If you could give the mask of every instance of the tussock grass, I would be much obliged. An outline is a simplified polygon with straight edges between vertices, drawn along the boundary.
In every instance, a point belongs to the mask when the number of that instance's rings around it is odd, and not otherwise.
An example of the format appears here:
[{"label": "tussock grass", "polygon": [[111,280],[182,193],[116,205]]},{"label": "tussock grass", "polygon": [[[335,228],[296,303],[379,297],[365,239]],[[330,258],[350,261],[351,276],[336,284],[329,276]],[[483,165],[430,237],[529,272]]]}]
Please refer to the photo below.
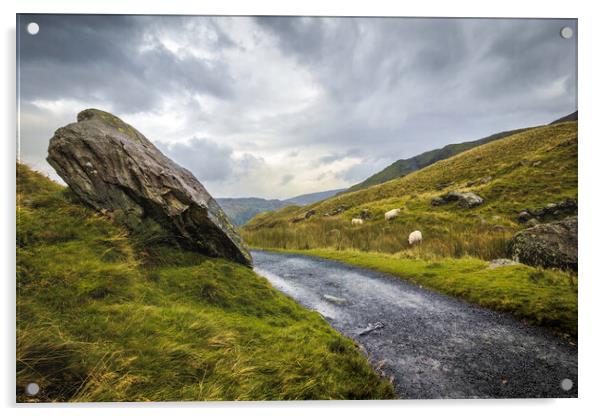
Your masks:
[{"label": "tussock grass", "polygon": [[[17,401],[145,401],[305,399],[373,399],[394,397],[391,385],[378,377],[354,343],[335,332],[317,313],[306,310],[272,288],[266,280],[245,267],[226,260],[210,258],[167,245],[149,243],[148,235],[132,236],[108,219],[76,202],[69,191],[22,165],[17,165]],[[25,395],[24,388],[30,381],[41,385],[41,393],[33,399]]]},{"label": "tussock grass", "polygon": [[[548,203],[577,197],[577,122],[568,122],[528,130],[469,150],[398,179],[355,192],[340,195],[307,207],[289,207],[279,211],[259,214],[242,228],[243,237],[251,245],[265,248],[296,249],[331,248],[394,253],[416,249],[409,246],[407,236],[412,230],[420,230],[425,238],[420,252],[425,255],[460,257],[467,255],[487,260],[505,256],[507,242],[513,234],[525,226],[517,222],[517,215],[521,210],[542,208]],[[455,203],[434,207],[430,203],[433,198],[451,190],[474,191],[485,199],[484,205],[471,209],[460,209]],[[361,226],[351,226],[351,219],[359,216],[364,209],[372,216]],[[384,212],[394,208],[401,208],[401,216],[390,221],[383,220]],[[302,216],[311,209],[316,213],[308,219],[293,223],[293,219]],[[491,178],[487,183],[468,186],[468,182]],[[347,208],[341,214],[328,216],[340,206]]]},{"label": "tussock grass", "polygon": [[[577,197],[577,122],[567,122],[527,130],[469,150],[397,179],[359,191],[343,194],[307,207],[291,207],[275,212],[258,215],[242,228],[243,237],[252,247],[300,252],[317,255],[397,275],[411,281],[492,309],[509,312],[520,318],[573,336],[577,335],[577,276],[562,272],[518,266],[489,270],[484,260],[507,257],[507,245],[513,234],[526,226],[517,222],[517,213],[526,208],[535,210],[549,203]],[[435,207],[431,205],[432,198],[452,190],[473,191],[484,198],[485,204],[472,209],[462,209],[454,203]],[[420,229],[424,239],[421,245],[411,247],[407,240],[409,233]],[[351,226],[351,219],[360,216],[363,210],[371,215],[362,226]],[[384,212],[401,207],[401,215],[390,221],[383,220]],[[316,211],[309,219],[292,223],[310,210]],[[340,207],[346,208],[339,215],[328,215]]]}]

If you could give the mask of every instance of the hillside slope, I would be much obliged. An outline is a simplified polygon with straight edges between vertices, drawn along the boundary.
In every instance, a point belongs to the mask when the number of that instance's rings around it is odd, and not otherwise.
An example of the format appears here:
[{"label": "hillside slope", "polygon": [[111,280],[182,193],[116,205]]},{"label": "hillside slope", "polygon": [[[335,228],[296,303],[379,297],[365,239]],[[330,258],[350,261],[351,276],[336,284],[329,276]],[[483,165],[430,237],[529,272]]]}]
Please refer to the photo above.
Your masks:
[{"label": "hillside slope", "polygon": [[381,171],[371,176],[362,182],[352,186],[343,192],[352,192],[367,188],[371,186],[383,183],[387,181],[399,178],[444,159],[448,158],[472,148],[518,133],[527,129],[517,129],[515,130],[501,132],[478,140],[454,144],[447,145],[441,148],[425,152],[411,158],[398,160]]},{"label": "hillside slope", "polygon": [[272,199],[268,200],[261,198],[250,197],[248,198],[218,198],[216,199],[226,214],[233,223],[238,226],[242,226],[252,218],[258,214],[269,211],[274,211],[290,205],[297,205],[301,206],[317,202],[333,196],[342,191],[342,189],[341,189],[304,194],[284,200]]},{"label": "hillside slope", "polygon": [[219,204],[233,224],[239,226],[243,225],[256,215],[268,211],[274,211],[291,204],[280,200],[274,199],[267,200],[262,198],[248,197],[250,198],[218,198],[216,199]]},{"label": "hillside slope", "polygon": [[[538,209],[549,203],[577,197],[577,122],[567,122],[526,130],[480,146],[441,161],[401,178],[362,190],[339,195],[324,201],[302,208],[287,207],[275,213],[260,214],[243,227],[243,235],[247,242],[257,247],[303,249],[328,247],[340,249],[345,248],[392,253],[410,249],[406,236],[413,230],[421,230],[425,238],[421,246],[412,248],[413,253],[420,252],[453,257],[471,255],[485,259],[504,257],[507,242],[512,233],[523,226],[517,220],[517,214],[525,208]],[[430,200],[451,190],[472,191],[484,198],[485,204],[472,209],[463,209],[454,203],[434,207]],[[384,212],[399,207],[402,215],[387,223],[383,217]],[[366,217],[364,226],[351,226],[351,218]],[[310,211],[312,215],[306,220],[304,215]]]},{"label": "hillside slope", "polygon": [[[392,386],[378,377],[354,344],[334,331],[317,313],[308,311],[271,287],[269,283],[248,268],[228,260],[205,257],[199,254],[160,244],[149,234],[131,235],[104,216],[76,202],[71,192],[22,165],[17,165],[17,401],[130,401],[348,399],[392,398]],[[40,394],[34,398],[24,395],[24,388],[31,381],[41,386]]]}]

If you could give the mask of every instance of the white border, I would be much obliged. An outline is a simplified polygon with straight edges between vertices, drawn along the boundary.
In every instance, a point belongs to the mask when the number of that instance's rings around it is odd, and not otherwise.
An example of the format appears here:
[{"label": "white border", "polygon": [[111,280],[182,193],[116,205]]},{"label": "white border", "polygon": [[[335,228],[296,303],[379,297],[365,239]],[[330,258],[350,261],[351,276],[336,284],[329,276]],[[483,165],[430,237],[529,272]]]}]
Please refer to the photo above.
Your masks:
[{"label": "white border", "polygon": [[[167,408],[174,408],[178,415],[225,414],[235,411],[252,415],[330,414],[339,410],[350,415],[362,415],[373,409],[380,414],[412,413],[458,415],[507,415],[515,412],[547,415],[588,414],[596,409],[601,376],[598,349],[601,344],[600,325],[598,321],[602,277],[599,272],[597,237],[602,235],[600,224],[602,166],[600,108],[601,95],[600,82],[602,75],[600,47],[602,21],[593,1],[554,1],[528,2],[524,0],[508,0],[493,2],[468,0],[399,2],[376,0],[307,0],[301,1],[271,0],[203,1],[179,0],[113,1],[90,2],[61,0],[46,1],[38,0],[4,1],[0,3],[3,34],[2,79],[4,96],[0,113],[4,130],[2,156],[4,164],[0,169],[4,194],[2,201],[2,263],[5,267],[0,306],[2,320],[0,405],[8,409],[7,413],[69,415],[118,413],[125,414],[165,415]],[[580,274],[579,400],[473,400],[384,402],[198,403],[129,404],[118,410],[119,405],[79,405],[15,406],[14,365],[14,296],[15,174],[16,135],[15,30],[16,12],[25,13],[115,13],[146,14],[255,14],[380,16],[501,17],[562,17],[579,19],[579,140]]]}]

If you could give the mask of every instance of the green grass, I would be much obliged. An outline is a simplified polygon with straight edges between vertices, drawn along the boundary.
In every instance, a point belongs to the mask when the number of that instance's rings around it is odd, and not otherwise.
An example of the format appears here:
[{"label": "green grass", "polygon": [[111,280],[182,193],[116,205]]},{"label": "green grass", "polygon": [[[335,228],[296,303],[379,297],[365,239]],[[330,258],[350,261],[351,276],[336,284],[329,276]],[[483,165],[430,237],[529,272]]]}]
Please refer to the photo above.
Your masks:
[{"label": "green grass", "polygon": [[[521,265],[490,270],[486,261],[507,256],[508,243],[513,234],[527,226],[517,222],[517,213],[526,208],[538,209],[549,203],[577,197],[577,122],[567,122],[526,130],[471,149],[400,178],[361,190],[336,196],[307,207],[288,207],[277,212],[260,214],[242,228],[242,236],[253,247],[274,250],[284,250],[316,255],[396,275],[413,282],[491,309],[511,313],[521,319],[576,337],[577,333],[577,277],[573,274],[550,270],[539,270]],[[430,203],[432,198],[452,190],[474,191],[485,199],[484,205],[471,209],[460,208],[455,203],[434,207]],[[415,229],[423,233],[423,244],[411,247],[406,238]],[[363,210],[371,215],[362,226],[351,226],[351,219],[359,216]],[[401,208],[400,216],[390,221],[383,220],[384,212],[395,208]],[[310,210],[316,211],[309,219],[292,222]],[[345,207],[342,213],[327,216],[338,207]],[[489,177],[490,181],[482,184],[478,180]]]},{"label": "green grass", "polygon": [[548,327],[560,334],[565,334],[572,338],[577,337],[577,277],[570,273],[554,270],[542,270],[523,265],[505,266],[489,270],[489,263],[479,259],[469,257],[457,258],[434,258],[430,260],[393,255],[355,251],[340,251],[329,249],[315,249],[311,250],[287,250],[287,252],[318,256],[398,276],[413,283],[432,289],[441,293],[457,297],[478,305],[502,312],[510,313],[516,317],[529,323]]},{"label": "green grass", "polygon": [[[247,268],[226,260],[210,258],[165,245],[149,245],[147,237],[131,235],[105,217],[78,203],[69,191],[22,165],[18,165],[17,200],[17,401],[146,401],[308,399],[372,399],[393,397],[392,385],[377,376],[354,343],[335,332],[317,313],[306,310],[272,288],[266,280]],[[30,381],[41,385],[41,393],[35,399],[24,396],[24,388]]]},{"label": "green grass", "polygon": [[371,176],[362,182],[353,186],[342,192],[354,192],[363,189],[395,179],[399,178],[444,159],[448,158],[477,146],[485,144],[526,130],[525,128],[498,133],[478,140],[447,145],[439,149],[428,151],[408,159],[402,159],[398,160],[381,171]]},{"label": "green grass", "polygon": [[[537,209],[549,203],[577,197],[577,122],[568,122],[526,130],[469,150],[398,179],[355,192],[343,194],[306,207],[288,207],[276,212],[259,214],[242,228],[242,236],[252,246],[275,249],[312,249],[316,248],[347,249],[385,253],[416,252],[416,248],[409,246],[407,236],[412,230],[421,230],[425,239],[419,250],[424,256],[451,257],[471,256],[487,260],[506,256],[507,243],[513,234],[525,226],[517,222],[517,213],[526,208]],[[485,199],[484,205],[471,209],[461,209],[454,203],[436,207],[431,206],[431,199],[451,190],[474,191]],[[372,216],[361,226],[351,226],[351,219],[359,216],[362,210],[367,210]],[[393,220],[384,221],[384,212],[394,208],[401,208],[401,215]],[[309,209],[316,212],[309,219],[293,223],[293,218],[302,217]],[[477,181],[491,176],[490,182],[469,186],[468,182]],[[342,214],[327,216],[340,206],[346,207]]]}]

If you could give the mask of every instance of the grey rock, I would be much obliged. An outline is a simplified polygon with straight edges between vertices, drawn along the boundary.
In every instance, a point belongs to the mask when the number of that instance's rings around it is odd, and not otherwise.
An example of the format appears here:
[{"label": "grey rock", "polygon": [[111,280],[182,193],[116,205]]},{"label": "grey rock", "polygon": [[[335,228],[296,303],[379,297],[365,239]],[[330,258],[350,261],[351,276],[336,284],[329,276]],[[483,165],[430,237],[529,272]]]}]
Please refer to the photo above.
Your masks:
[{"label": "grey rock", "polygon": [[458,206],[464,208],[472,208],[483,204],[484,201],[482,197],[472,192],[461,193],[459,199]]},{"label": "grey rock", "polygon": [[310,210],[305,213],[305,219],[309,219],[311,216],[315,215],[316,211],[314,210]]},{"label": "grey rock", "polygon": [[446,204],[448,202],[441,197],[436,197],[431,200],[431,205],[434,206],[440,206]]},{"label": "grey rock", "polygon": [[531,213],[527,210],[525,210],[518,213],[517,219],[519,222],[524,223],[530,220],[532,217]]},{"label": "grey rock", "polygon": [[436,206],[443,205],[449,203],[458,201],[458,206],[462,208],[472,208],[481,205],[484,201],[482,197],[473,192],[465,192],[453,191],[441,196],[436,197],[431,200],[431,205]]},{"label": "grey rock", "polygon": [[526,226],[529,227],[533,227],[540,224],[540,222],[535,218],[531,218],[526,222]]},{"label": "grey rock", "polygon": [[368,323],[367,327],[360,331],[358,335],[363,336],[368,334],[378,329],[380,329],[384,328],[384,324],[381,322],[378,322],[374,323]]},{"label": "grey rock", "polygon": [[495,269],[499,267],[502,267],[515,265],[519,264],[519,263],[513,260],[505,258],[501,258],[499,259],[495,259],[489,262],[488,270],[489,269]]},{"label": "grey rock", "polygon": [[326,294],[324,294],[323,297],[326,300],[333,303],[340,305],[346,304],[347,302],[347,300],[343,298],[338,297]]},{"label": "grey rock", "polygon": [[78,113],[77,122],[58,129],[50,141],[47,160],[80,199],[97,210],[105,210],[124,218],[125,225],[132,226],[142,220],[150,219],[158,224],[166,233],[183,246],[211,256],[224,257],[251,266],[252,259],[243,241],[218,204],[194,176],[161,153],[150,141],[134,128],[111,114],[100,110],[90,109]]},{"label": "grey rock", "polygon": [[509,246],[509,253],[512,259],[528,265],[546,267],[550,267],[577,270],[578,266],[578,223],[577,216],[566,218],[563,220],[538,225],[519,232],[511,239]]}]

